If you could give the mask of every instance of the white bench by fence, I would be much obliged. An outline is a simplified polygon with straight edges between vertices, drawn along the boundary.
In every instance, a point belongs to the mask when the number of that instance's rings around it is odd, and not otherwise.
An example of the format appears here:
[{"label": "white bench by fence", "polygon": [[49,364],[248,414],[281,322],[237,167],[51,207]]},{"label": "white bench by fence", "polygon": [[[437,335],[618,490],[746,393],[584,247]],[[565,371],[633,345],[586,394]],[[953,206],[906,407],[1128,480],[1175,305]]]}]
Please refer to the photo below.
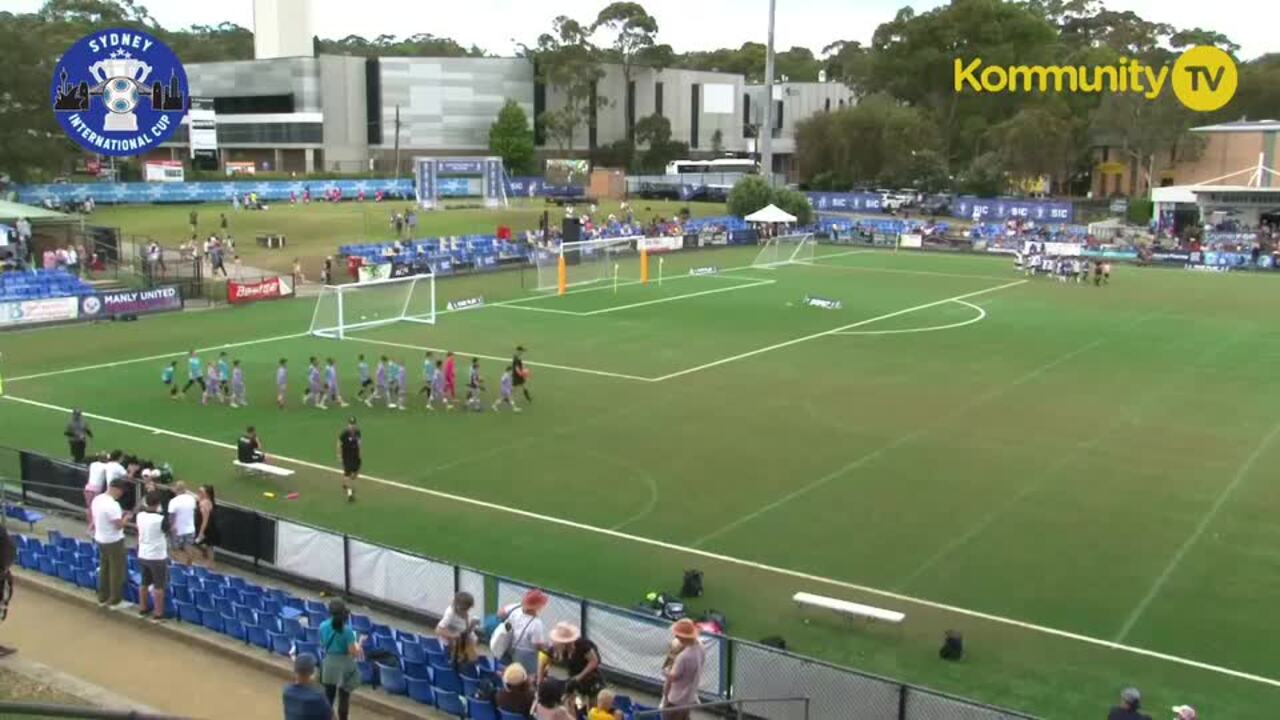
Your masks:
[{"label": "white bench by fence", "polygon": [[806,606],[826,609],[851,618],[860,617],[895,624],[901,624],[905,619],[905,614],[899,612],[798,591],[793,597],[793,601],[799,606]]},{"label": "white bench by fence", "polygon": [[244,471],[253,472],[281,477],[285,477],[292,476],[295,471],[261,462],[255,463],[244,463],[238,460],[234,460],[233,464]]}]

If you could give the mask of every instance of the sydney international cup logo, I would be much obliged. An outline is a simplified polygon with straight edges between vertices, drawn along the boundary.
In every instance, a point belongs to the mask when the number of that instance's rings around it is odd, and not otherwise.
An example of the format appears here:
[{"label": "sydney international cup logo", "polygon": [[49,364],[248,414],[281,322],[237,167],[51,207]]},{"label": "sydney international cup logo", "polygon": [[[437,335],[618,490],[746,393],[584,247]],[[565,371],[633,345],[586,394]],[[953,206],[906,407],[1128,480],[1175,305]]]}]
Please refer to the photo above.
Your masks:
[{"label": "sydney international cup logo", "polygon": [[175,133],[187,111],[189,94],[185,70],[169,48],[148,33],[131,29],[109,29],[87,35],[72,45],[60,59],[52,82],[51,97],[55,115],[70,138],[91,152],[116,156],[138,155],[156,147]]}]

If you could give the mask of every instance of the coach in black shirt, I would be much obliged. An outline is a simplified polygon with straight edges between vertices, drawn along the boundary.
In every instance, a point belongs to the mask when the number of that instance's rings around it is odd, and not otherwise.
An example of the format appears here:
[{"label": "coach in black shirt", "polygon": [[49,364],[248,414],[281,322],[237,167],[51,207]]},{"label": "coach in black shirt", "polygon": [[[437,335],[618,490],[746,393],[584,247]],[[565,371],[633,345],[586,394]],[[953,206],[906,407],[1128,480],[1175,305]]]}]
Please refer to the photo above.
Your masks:
[{"label": "coach in black shirt", "polygon": [[351,417],[338,439],[338,451],[344,474],[343,488],[348,502],[355,501],[354,486],[355,480],[359,473],[361,465],[361,433],[357,426],[356,417]]},{"label": "coach in black shirt", "polygon": [[256,430],[254,426],[248,426],[244,434],[238,438],[237,446],[238,460],[242,463],[250,464],[264,462],[266,458],[265,454],[261,448],[261,442],[256,434]]}]

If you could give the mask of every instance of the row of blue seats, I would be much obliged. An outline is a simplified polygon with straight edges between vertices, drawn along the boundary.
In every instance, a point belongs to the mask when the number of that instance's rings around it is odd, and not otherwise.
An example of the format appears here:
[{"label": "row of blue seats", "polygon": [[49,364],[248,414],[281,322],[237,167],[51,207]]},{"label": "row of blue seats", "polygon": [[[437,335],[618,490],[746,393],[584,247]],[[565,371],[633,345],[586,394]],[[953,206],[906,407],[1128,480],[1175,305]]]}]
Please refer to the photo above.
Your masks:
[{"label": "row of blue seats", "polygon": [[[237,576],[214,573],[202,567],[188,567],[171,563],[170,584],[166,598],[165,617],[210,630],[283,657],[307,652],[322,660],[324,653],[319,643],[318,625],[329,616],[324,602],[299,598],[281,590],[258,586]],[[363,684],[438,708],[441,712],[472,720],[513,720],[520,717],[497,709],[492,703],[477,699],[481,684],[486,681],[493,687],[501,687],[502,665],[486,657],[467,667],[454,667],[436,638],[395,629],[372,621],[368,616],[353,614],[350,621],[367,651],[388,660],[358,662]],[[49,531],[47,541],[16,534],[19,566],[62,579],[86,589],[97,589],[98,557],[96,545]],[[125,589],[125,598],[131,602],[137,598],[140,575],[136,557],[131,551]],[[633,711],[648,709],[621,695],[616,706],[629,717]]]}]

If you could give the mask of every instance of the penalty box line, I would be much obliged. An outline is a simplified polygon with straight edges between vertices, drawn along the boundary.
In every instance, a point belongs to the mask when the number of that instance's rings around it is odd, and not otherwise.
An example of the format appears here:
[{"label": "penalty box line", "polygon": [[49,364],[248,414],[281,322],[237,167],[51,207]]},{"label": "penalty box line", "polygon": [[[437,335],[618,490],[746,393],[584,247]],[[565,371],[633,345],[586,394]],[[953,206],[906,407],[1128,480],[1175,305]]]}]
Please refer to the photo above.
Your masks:
[{"label": "penalty box line", "polygon": [[[369,482],[506,515],[511,515],[646,546],[807,582],[907,603],[921,607],[1012,627],[1040,634],[1158,660],[1272,687],[1280,688],[1280,680],[1178,656],[1046,626],[863,585],[636,535],[563,518],[369,475],[361,473],[359,477]],[[90,412],[83,412],[86,418],[230,451],[237,449],[231,444]],[[272,460],[337,475],[341,469],[272,453]],[[5,394],[0,399],[63,414],[70,412],[70,408]]]},{"label": "penalty box line", "polygon": [[505,309],[561,314],[582,317],[588,317],[658,304],[668,303],[691,298],[741,290],[767,285],[776,284],[777,280],[769,279],[756,279],[744,283],[676,295],[586,311],[573,311],[560,309],[508,303],[494,305]]}]

